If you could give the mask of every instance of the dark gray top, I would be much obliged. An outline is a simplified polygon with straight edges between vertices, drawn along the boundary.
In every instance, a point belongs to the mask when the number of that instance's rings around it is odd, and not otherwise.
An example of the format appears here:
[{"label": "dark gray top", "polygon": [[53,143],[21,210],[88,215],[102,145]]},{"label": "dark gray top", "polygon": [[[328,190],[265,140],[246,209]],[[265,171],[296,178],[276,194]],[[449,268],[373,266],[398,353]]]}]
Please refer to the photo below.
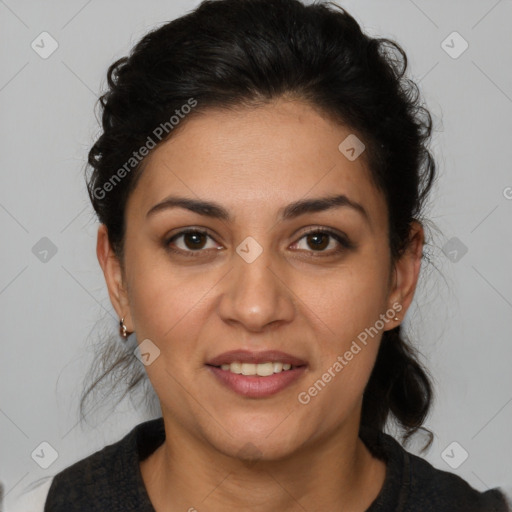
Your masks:
[{"label": "dark gray top", "polygon": [[[159,418],[136,425],[125,437],[66,468],[55,476],[49,490],[44,508],[44,512],[86,512],[90,511],[127,512],[132,511],[155,512],[146,490],[140,470],[139,462],[145,459],[165,441],[164,419]],[[387,467],[385,481],[380,493],[366,512],[510,512],[505,497],[497,488],[481,493],[470,486],[465,480],[454,474],[437,469],[423,459],[406,451],[394,438],[387,434],[362,429],[360,436],[374,456],[386,461]]]}]

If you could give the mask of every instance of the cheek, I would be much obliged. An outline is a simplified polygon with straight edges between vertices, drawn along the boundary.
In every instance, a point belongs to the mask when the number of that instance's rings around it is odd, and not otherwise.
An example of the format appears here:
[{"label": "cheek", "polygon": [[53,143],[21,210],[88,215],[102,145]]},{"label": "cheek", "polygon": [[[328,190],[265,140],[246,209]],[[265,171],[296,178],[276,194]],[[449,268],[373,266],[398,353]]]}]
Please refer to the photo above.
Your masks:
[{"label": "cheek", "polygon": [[[130,309],[135,331],[139,342],[149,338],[160,350],[161,364],[157,367],[178,370],[181,361],[194,364],[194,357],[197,358],[199,353],[197,344],[201,337],[200,332],[205,314],[204,306],[217,280],[204,273],[194,272],[187,268],[182,271],[177,267],[171,272],[169,263],[162,258],[156,258],[154,253],[150,254],[140,250],[130,261],[129,293]],[[156,371],[156,365],[147,367],[148,375]]]},{"label": "cheek", "polygon": [[[297,395],[298,408],[302,408],[306,412],[313,409],[321,411],[324,428],[328,429],[346,420],[361,402],[363,393],[374,366],[382,336],[381,331],[372,329],[380,312],[378,300],[357,303],[349,298],[345,301],[338,298],[335,309],[325,311],[324,321],[329,322],[330,329],[329,337],[321,336],[317,339],[317,363],[311,367],[311,372]],[[313,414],[304,416],[304,421],[314,423]]]},{"label": "cheek", "polygon": [[[357,263],[351,266],[340,267],[339,272],[317,283],[314,292],[306,296],[304,312],[315,326],[318,359],[319,363],[313,367],[302,396],[298,398],[299,403],[315,403],[324,410],[326,415],[336,418],[355,406],[360,399],[375,363],[382,335],[382,325],[381,316],[386,310],[387,286],[387,267],[379,263],[378,258],[369,259],[361,258]],[[385,261],[384,256],[380,261]]]},{"label": "cheek", "polygon": [[204,308],[209,292],[215,283],[214,279],[199,273],[170,271],[168,263],[155,260],[154,253],[152,258],[146,258],[142,250],[137,257],[132,258],[130,289],[129,296],[131,313],[138,342],[148,339],[158,347],[158,357],[150,364],[145,366],[145,370],[160,400],[168,407],[181,411],[180,415],[190,410],[190,404],[183,389],[191,389],[191,376],[196,369],[203,366],[204,361],[200,359],[202,354],[200,345],[206,314]]},{"label": "cheek", "polygon": [[141,242],[140,249],[130,249],[127,244],[127,261],[130,309],[136,331],[147,337],[153,336],[155,339],[163,341],[166,334],[170,334],[180,322],[186,320],[187,316],[208,290],[209,286],[209,280],[207,275],[176,267],[172,268],[164,253],[151,247],[147,247]]},{"label": "cheek", "polygon": [[334,348],[339,354],[349,349],[351,342],[363,333],[360,338],[364,338],[364,333],[375,325],[381,314],[385,312],[387,307],[387,291],[388,271],[386,266],[381,264],[376,258],[371,260],[361,257],[329,274],[312,280],[301,277],[297,279],[294,291],[304,304],[303,313],[309,317],[309,322],[314,322],[318,333],[325,342],[325,353],[332,357]]}]

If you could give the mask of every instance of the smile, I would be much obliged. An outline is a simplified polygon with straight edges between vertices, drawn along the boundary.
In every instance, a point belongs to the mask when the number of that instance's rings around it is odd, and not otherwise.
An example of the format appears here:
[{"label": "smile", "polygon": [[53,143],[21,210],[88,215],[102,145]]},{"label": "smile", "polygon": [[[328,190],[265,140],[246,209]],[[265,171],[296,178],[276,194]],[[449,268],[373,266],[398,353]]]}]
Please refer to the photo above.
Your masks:
[{"label": "smile", "polygon": [[242,363],[234,362],[230,364],[225,364],[220,367],[209,365],[206,366],[220,384],[224,387],[239,395],[248,398],[263,398],[272,396],[292,385],[295,382],[303,375],[307,367],[306,365],[294,367],[288,363],[270,362],[257,364],[251,363]]},{"label": "smile", "polygon": [[252,363],[233,362],[230,364],[223,364],[219,367],[224,371],[228,371],[235,374],[241,374],[246,376],[257,375],[263,377],[289,370],[294,367],[288,363],[276,362],[272,362],[268,362],[256,364]]}]

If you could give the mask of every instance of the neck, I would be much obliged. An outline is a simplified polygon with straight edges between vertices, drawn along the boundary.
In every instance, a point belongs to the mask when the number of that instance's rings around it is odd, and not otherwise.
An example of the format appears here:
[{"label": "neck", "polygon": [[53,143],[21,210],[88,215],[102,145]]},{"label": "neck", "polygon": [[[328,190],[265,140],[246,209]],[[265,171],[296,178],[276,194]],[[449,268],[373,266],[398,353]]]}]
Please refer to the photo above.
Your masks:
[{"label": "neck", "polygon": [[256,512],[273,512],[277,510],[284,512],[325,509],[349,512],[364,512],[380,492],[385,478],[385,463],[374,458],[358,436],[359,421],[345,424],[342,429],[326,438],[305,444],[288,457],[277,460],[249,459],[243,461],[226,455],[185,431],[178,425],[165,421],[166,440],[152,455],[141,463],[141,472],[149,496],[157,512],[184,510],[190,511],[231,512],[249,508]]}]

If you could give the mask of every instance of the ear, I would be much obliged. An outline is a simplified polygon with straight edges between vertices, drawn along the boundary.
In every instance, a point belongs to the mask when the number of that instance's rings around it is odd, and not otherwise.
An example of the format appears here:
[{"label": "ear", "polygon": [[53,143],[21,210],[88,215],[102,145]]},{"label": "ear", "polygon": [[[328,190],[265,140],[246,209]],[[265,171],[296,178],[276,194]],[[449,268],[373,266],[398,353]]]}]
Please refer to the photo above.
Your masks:
[{"label": "ear", "polygon": [[103,271],[111,302],[120,319],[123,318],[128,331],[132,331],[129,303],[120,262],[113,249],[109,240],[107,227],[102,223],[98,230],[96,252],[99,263]]},{"label": "ear", "polygon": [[392,320],[387,323],[387,330],[395,327],[401,323],[413,299],[420,271],[424,241],[424,232],[422,224],[417,221],[412,221],[409,236],[409,242],[403,254],[395,264],[392,272],[394,274],[388,298],[388,307],[394,310],[399,320]]}]

